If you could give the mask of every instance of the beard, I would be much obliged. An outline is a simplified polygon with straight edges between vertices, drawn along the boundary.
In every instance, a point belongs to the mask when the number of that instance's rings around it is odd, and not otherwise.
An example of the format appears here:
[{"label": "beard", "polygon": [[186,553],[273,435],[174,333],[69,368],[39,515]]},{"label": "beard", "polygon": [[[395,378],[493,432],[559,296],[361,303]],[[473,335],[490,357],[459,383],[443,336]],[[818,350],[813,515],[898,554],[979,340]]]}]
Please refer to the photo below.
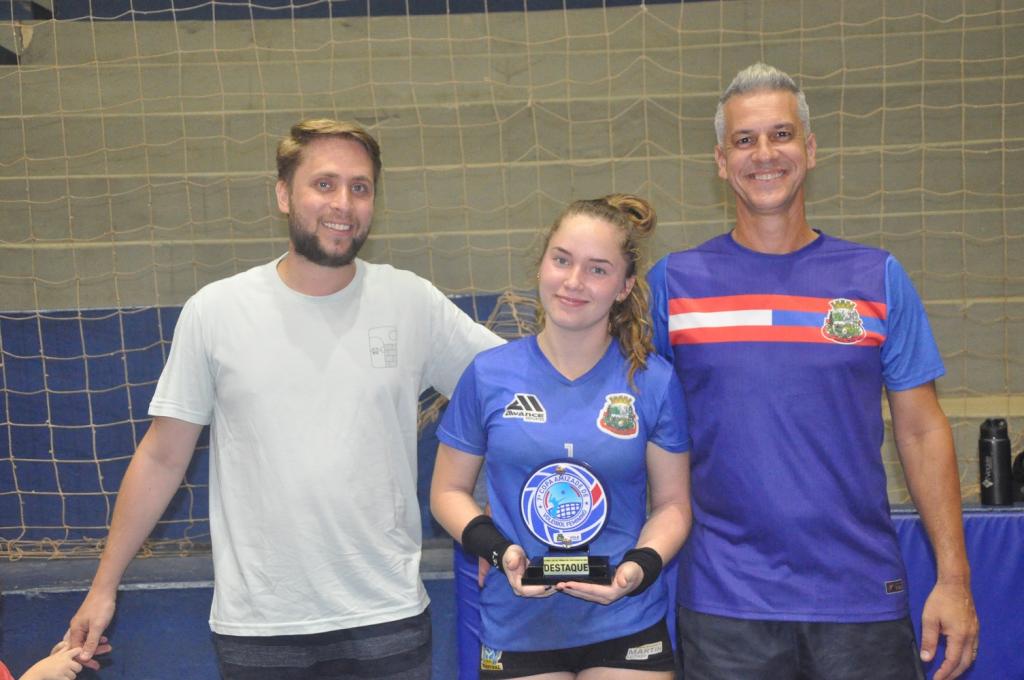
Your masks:
[{"label": "beard", "polygon": [[355,236],[346,250],[340,253],[328,253],[320,244],[316,230],[304,229],[296,220],[295,216],[289,215],[288,219],[290,240],[295,252],[311,262],[318,265],[335,268],[347,266],[353,262],[362,246],[367,239],[369,230]]}]

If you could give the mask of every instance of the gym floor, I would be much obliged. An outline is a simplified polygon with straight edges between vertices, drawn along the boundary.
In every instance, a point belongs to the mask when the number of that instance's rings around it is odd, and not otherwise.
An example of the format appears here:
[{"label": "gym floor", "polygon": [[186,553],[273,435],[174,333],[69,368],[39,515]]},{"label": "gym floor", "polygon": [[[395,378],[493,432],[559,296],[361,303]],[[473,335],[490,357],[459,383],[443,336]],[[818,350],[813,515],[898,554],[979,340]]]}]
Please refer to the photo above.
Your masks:
[{"label": "gym floor", "polygon": [[[212,595],[212,564],[208,555],[195,557],[159,557],[135,560],[126,573],[115,619],[108,632],[114,647],[100,672],[83,671],[78,679],[185,680],[219,680],[208,624],[209,607]],[[24,560],[0,565],[0,582],[3,588],[0,656],[16,677],[45,655],[66,631],[69,620],[81,602],[96,567],[96,560],[71,559],[55,561]],[[450,549],[443,547],[425,549],[422,570],[431,605],[433,628],[433,672],[435,678],[455,678],[457,673],[455,602]]]}]

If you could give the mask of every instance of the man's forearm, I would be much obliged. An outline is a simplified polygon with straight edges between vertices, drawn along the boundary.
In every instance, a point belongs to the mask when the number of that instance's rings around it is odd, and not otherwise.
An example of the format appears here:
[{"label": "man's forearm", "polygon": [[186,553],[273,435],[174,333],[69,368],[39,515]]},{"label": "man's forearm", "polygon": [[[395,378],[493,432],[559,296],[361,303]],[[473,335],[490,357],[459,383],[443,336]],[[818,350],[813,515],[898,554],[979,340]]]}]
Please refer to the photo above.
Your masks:
[{"label": "man's forearm", "polygon": [[135,453],[122,481],[117,497],[109,533],[92,586],[96,590],[114,594],[125,570],[160,518],[180,484],[191,457],[201,426],[167,419],[156,419]]},{"label": "man's forearm", "polygon": [[963,528],[959,477],[956,464],[951,435],[939,431],[930,434],[917,445],[921,450],[910,455],[903,455],[908,487],[934,551],[936,560],[939,580],[954,579],[969,582],[969,567],[966,556]]},{"label": "man's forearm", "polygon": [[969,570],[964,541],[960,483],[952,433],[947,419],[938,404],[933,386],[929,384],[909,391],[890,394],[895,441],[904,470],[908,488],[935,553],[939,580],[961,580],[969,584]]}]

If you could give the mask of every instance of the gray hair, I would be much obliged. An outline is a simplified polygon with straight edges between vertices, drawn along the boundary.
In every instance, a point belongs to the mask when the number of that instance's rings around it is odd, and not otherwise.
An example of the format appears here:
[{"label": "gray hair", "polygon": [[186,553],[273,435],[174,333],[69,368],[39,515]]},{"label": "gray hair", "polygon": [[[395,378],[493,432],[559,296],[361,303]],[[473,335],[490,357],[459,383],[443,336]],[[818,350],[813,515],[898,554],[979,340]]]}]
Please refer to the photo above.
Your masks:
[{"label": "gray hair", "polygon": [[725,123],[724,104],[734,96],[759,91],[790,91],[796,96],[798,115],[803,127],[804,135],[811,133],[809,108],[804,93],[789,75],[773,66],[759,62],[740,71],[719,98],[714,120],[714,125],[718,144],[722,146],[725,135]]}]

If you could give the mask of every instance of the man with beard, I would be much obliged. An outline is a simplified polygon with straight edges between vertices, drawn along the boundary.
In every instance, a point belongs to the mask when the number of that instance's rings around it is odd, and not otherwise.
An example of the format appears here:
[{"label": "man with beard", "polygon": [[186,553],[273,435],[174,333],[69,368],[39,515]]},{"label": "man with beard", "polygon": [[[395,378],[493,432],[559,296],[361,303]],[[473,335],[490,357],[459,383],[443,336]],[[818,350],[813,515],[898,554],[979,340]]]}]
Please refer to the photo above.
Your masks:
[{"label": "man with beard", "polygon": [[416,489],[417,396],[429,386],[448,395],[474,354],[501,341],[464,314],[430,283],[413,274],[356,258],[370,231],[381,164],[378,142],[357,124],[321,119],[299,122],[278,146],[277,202],[289,220],[290,250],[277,260],[204,287],[184,305],[167,362],[150,405],[153,421],[124,476],[105,549],[88,595],[70,624],[69,643],[84,648],[80,660],[95,668],[91,655],[114,613],[117,586],[127,566],[179,487],[203,425],[210,424],[210,514],[215,580],[210,620],[222,675],[227,679],[344,677],[429,678],[431,665],[428,599],[419,575],[421,534]]}]

